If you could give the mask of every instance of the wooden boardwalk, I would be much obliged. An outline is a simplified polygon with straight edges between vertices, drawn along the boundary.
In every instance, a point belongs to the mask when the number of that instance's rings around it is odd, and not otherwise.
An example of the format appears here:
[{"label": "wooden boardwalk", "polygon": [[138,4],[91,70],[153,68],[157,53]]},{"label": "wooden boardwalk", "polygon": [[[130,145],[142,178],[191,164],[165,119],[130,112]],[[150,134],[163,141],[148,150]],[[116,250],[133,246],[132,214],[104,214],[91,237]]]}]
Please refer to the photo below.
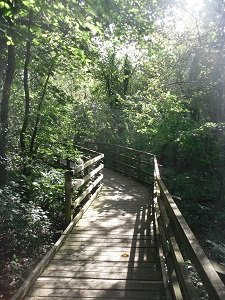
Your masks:
[{"label": "wooden boardwalk", "polygon": [[111,170],[104,169],[104,187],[98,198],[92,204],[65,241],[50,263],[29,291],[25,299],[103,299],[148,299],[153,300],[165,298],[156,238],[154,216],[152,212],[151,189],[131,179]]}]

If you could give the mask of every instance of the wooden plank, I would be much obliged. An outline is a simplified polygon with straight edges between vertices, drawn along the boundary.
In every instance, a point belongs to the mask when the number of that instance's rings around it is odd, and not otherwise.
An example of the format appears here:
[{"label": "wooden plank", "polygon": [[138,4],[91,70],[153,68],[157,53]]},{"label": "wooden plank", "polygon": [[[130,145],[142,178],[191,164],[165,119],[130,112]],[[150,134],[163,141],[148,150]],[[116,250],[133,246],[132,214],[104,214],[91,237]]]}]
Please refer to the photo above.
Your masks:
[{"label": "wooden plank", "polygon": [[142,244],[142,241],[132,240],[128,242],[125,241],[125,243],[123,240],[115,243],[110,240],[106,240],[106,242],[98,242],[94,240],[95,241],[82,241],[79,242],[75,241],[67,241],[64,243],[64,247],[68,248],[70,247],[74,247],[75,250],[77,246],[81,248],[84,247],[87,249],[96,248],[94,249],[105,248],[113,248],[111,247],[125,248],[130,249],[135,247],[136,249],[143,248],[149,248],[157,246],[157,244],[156,243],[152,243],[151,240],[144,240]]},{"label": "wooden plank", "polygon": [[[109,289],[108,290],[92,289],[90,294],[90,291],[86,289],[81,290],[73,289],[67,289],[63,288],[57,289],[47,288],[38,290],[34,289],[30,290],[28,295],[33,297],[37,296],[42,297],[52,297],[50,296],[58,297],[62,300],[63,299],[67,299],[70,297],[73,299],[82,299],[86,298],[91,299],[111,299],[109,300],[116,299],[140,299],[163,300],[163,290],[157,291],[135,291],[135,292],[127,290]],[[46,298],[47,300],[50,298]]]},{"label": "wooden plank", "polygon": [[128,260],[124,261],[99,261],[89,260],[83,261],[85,260],[76,261],[76,263],[72,263],[74,262],[70,260],[69,256],[68,259],[58,260],[55,258],[51,261],[51,264],[47,267],[56,266],[60,266],[64,263],[65,268],[73,266],[74,267],[82,268],[82,270],[92,268],[97,266],[103,268],[107,268],[120,267],[121,269],[128,268],[144,269],[149,268],[154,268],[151,266],[157,266],[155,267],[156,269],[158,265],[159,267],[159,261],[153,262],[132,261]]},{"label": "wooden plank", "polygon": [[137,230],[143,230],[141,231],[147,230],[150,228],[151,228],[152,231],[154,226],[152,221],[147,222],[143,221],[137,224],[128,220],[118,220],[118,222],[108,222],[104,220],[103,221],[99,220],[95,221],[83,221],[78,223],[80,224],[77,224],[76,228],[79,229],[83,228],[87,226],[91,227],[92,230],[101,230],[101,229],[110,231],[108,230],[112,229],[113,230],[123,227],[123,226],[130,230],[133,229],[134,231]]},{"label": "wooden plank", "polygon": [[47,253],[40,262],[30,274],[28,277],[18,290],[12,297],[11,300],[15,300],[22,299],[25,295],[29,289],[34,283],[35,281],[57,252],[73,228],[80,219],[84,213],[92,203],[97,196],[101,190],[101,185],[96,192],[92,196],[89,200],[80,211],[73,220],[68,226],[60,238],[54,245]]},{"label": "wooden plank", "polygon": [[133,221],[130,217],[129,219],[123,218],[113,218],[113,215],[111,218],[107,220],[107,219],[96,218],[91,220],[85,219],[80,220],[76,227],[79,227],[84,226],[88,224],[92,226],[93,227],[94,226],[98,228],[105,227],[107,228],[112,227],[116,227],[120,228],[121,225],[124,225],[137,228],[137,227],[141,229],[143,228],[147,228],[155,223],[154,222],[154,221],[149,218],[141,219],[135,226],[135,218],[133,218]]},{"label": "wooden plank", "polygon": [[76,272],[78,271],[58,270],[49,270],[47,269],[43,272],[41,277],[57,277],[69,278],[102,279],[106,279],[127,280],[135,280],[160,281],[161,279],[161,273],[158,271],[154,271],[149,269],[136,271],[135,269],[125,269],[123,273],[121,270],[114,269],[110,269],[110,271],[105,271],[102,269],[95,268],[98,270],[96,271],[82,271]]},{"label": "wooden plank", "polygon": [[148,231],[146,230],[142,232],[138,232],[138,230],[136,231],[136,235],[133,229],[124,229],[124,231],[121,227],[121,229],[108,229],[108,230],[103,228],[97,229],[92,229],[88,230],[87,228],[83,229],[74,229],[72,233],[75,234],[79,235],[80,234],[84,234],[84,236],[93,235],[111,236],[116,235],[125,236],[129,236],[129,235],[133,236],[135,235],[139,237],[139,236],[143,236],[148,238],[150,235],[150,233],[154,233],[153,229]]},{"label": "wooden plank", "polygon": [[[148,236],[142,235],[136,236],[134,239],[132,234],[128,235],[124,235],[118,236],[118,233],[116,233],[112,235],[107,234],[109,240],[110,239],[117,239],[121,240],[122,239],[137,240],[141,241],[142,240],[153,240],[154,238],[154,236]],[[79,234],[77,233],[75,233],[70,237],[71,239],[74,234],[74,237],[78,238],[89,239],[93,239],[98,238],[103,240],[107,237],[105,235],[101,236],[98,236],[98,234],[91,234],[87,232],[84,232]]]},{"label": "wooden plank", "polygon": [[155,236],[147,236],[149,237],[143,236],[138,236],[140,237],[134,236],[122,236],[114,235],[116,236],[111,236],[110,239],[104,236],[94,236],[90,235],[88,236],[87,234],[83,235],[73,234],[69,234],[71,235],[67,238],[67,242],[70,241],[75,241],[94,242],[98,243],[103,242],[101,243],[110,242],[118,243],[121,242],[127,242],[131,243],[131,241],[135,242],[136,244],[138,243],[142,244],[150,242],[155,240]]},{"label": "wooden plank", "polygon": [[[127,261],[127,260],[131,261],[130,257],[130,253],[126,253],[129,255],[124,256],[124,252],[112,252],[94,253],[93,251],[85,252],[75,252],[73,253],[69,251],[60,251],[55,255],[55,259],[63,259],[67,260],[68,259],[72,261],[80,260],[107,261]],[[158,261],[158,257],[156,252],[154,251],[150,252],[149,250],[149,252],[139,253],[135,252],[132,261],[149,262],[154,262]]]},{"label": "wooden plank", "polygon": [[133,243],[136,249],[140,248],[157,247],[157,243],[153,240],[133,240],[125,241],[122,239],[118,240],[118,239],[112,241],[107,239],[108,240],[93,240],[95,241],[83,239],[82,241],[72,240],[66,241],[64,245],[66,246],[83,247],[89,247],[91,246],[96,248],[97,249],[105,246],[106,247],[112,247],[116,245],[118,247],[125,247],[130,249],[131,247],[131,243]]},{"label": "wooden plank", "polygon": [[34,288],[42,288],[40,289],[52,288],[56,289],[61,288],[74,289],[78,290],[83,289],[95,290],[96,288],[101,290],[106,289],[125,290],[127,285],[130,283],[129,290],[138,291],[153,291],[162,290],[163,286],[161,281],[153,281],[131,280],[126,280],[104,279],[86,279],[64,278],[59,278],[41,277],[37,279],[34,285]]},{"label": "wooden plank", "polygon": [[98,272],[100,271],[114,273],[125,273],[134,272],[138,273],[140,272],[149,273],[153,272],[154,273],[160,273],[161,269],[160,268],[160,264],[158,263],[152,263],[144,264],[140,267],[137,262],[137,264],[133,266],[134,265],[129,264],[129,261],[124,263],[118,263],[118,264],[111,262],[105,262],[96,264],[91,261],[83,263],[84,264],[72,264],[68,260],[64,265],[64,261],[53,260],[46,268],[45,270],[51,270],[76,272],[94,272],[92,271]]},{"label": "wooden plank", "polygon": [[143,299],[160,300],[165,299],[158,254],[158,250],[155,247],[155,231],[152,219],[152,210],[149,204],[150,196],[147,188],[131,180],[118,175],[118,178],[114,178],[115,173],[111,172],[105,180],[106,188],[96,203],[92,205],[87,213],[84,221],[80,221],[78,227],[67,236],[64,244],[55,255],[42,274],[33,286],[29,291],[26,299],[52,299],[106,299],[110,300],[115,299]]},{"label": "wooden plank", "polygon": [[112,248],[112,247],[101,249],[103,248],[96,248],[91,250],[84,248],[79,248],[79,250],[74,249],[73,247],[69,248],[62,247],[57,253],[61,255],[66,254],[64,255],[78,256],[82,255],[89,256],[102,256],[100,255],[107,256],[115,256],[117,257],[122,255],[125,253],[129,256],[131,252],[135,252],[135,255],[139,255],[145,257],[151,256],[152,257],[157,257],[157,253],[156,248],[149,248],[151,249],[145,248]]},{"label": "wooden plank", "polygon": [[[77,297],[75,299],[78,300],[88,300],[93,299],[110,300],[127,299],[131,300],[142,299],[140,300],[146,299],[150,300],[149,299],[146,292],[146,297],[140,296],[140,298],[135,297],[135,298],[128,296],[128,299],[125,294],[125,296],[121,298],[115,298],[110,296],[109,298],[102,297],[98,298],[98,297],[81,297],[83,298]],[[72,299],[74,300],[74,298],[75,297],[43,297],[39,296],[35,297],[29,296],[24,299],[39,299],[56,300],[58,299],[63,300],[67,300]],[[165,298],[158,298],[153,297],[152,292],[151,294],[151,300],[156,300],[163,299]],[[107,297],[107,295],[105,296]]]}]

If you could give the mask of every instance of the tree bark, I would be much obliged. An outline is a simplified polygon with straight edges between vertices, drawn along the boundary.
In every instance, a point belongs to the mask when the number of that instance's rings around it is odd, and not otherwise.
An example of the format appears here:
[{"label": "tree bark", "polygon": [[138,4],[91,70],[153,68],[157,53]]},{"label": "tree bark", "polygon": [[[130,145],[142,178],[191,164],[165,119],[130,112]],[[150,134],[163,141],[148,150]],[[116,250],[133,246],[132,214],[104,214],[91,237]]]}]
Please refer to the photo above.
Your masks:
[{"label": "tree bark", "polygon": [[125,56],[124,65],[124,71],[123,69],[124,73],[123,86],[123,96],[126,96],[128,92],[129,82],[130,81],[131,69],[128,58],[128,55]]},{"label": "tree bark", "polygon": [[29,152],[31,156],[34,152],[34,147],[36,139],[39,123],[40,121],[41,111],[44,100],[47,90],[48,83],[51,75],[52,71],[56,58],[56,56],[53,60],[46,78],[42,93],[40,101],[38,106],[36,119],[34,127],[32,136],[31,138],[30,150]]},{"label": "tree bark", "polygon": [[3,88],[4,80],[4,71],[6,67],[6,52],[7,46],[6,48],[5,37],[4,39],[1,35],[0,38],[0,90],[4,89]]},{"label": "tree bark", "polygon": [[20,136],[20,147],[22,152],[25,152],[26,147],[25,138],[26,133],[29,122],[30,102],[29,82],[29,67],[31,55],[31,41],[29,38],[26,43],[26,54],[24,66],[24,77],[23,81],[24,85],[25,103],[25,108],[23,124],[21,129]]},{"label": "tree bark", "polygon": [[14,74],[15,68],[15,50],[14,45],[9,45],[7,49],[8,53],[7,54],[7,64],[5,78],[3,88],[2,98],[1,102],[0,125],[0,186],[3,186],[7,181],[7,153],[8,131],[8,125],[9,105],[10,93],[13,81]]}]

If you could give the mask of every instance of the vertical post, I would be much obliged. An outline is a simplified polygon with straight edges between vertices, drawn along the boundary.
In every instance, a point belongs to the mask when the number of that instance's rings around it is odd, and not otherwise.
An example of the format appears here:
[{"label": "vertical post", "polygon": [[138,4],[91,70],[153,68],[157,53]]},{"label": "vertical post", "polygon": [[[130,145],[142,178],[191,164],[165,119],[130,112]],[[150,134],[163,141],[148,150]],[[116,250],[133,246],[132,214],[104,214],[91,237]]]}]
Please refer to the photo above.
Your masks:
[{"label": "vertical post", "polygon": [[66,160],[66,165],[68,170],[70,170],[70,159],[68,157]]},{"label": "vertical post", "polygon": [[115,164],[116,170],[119,170],[118,165],[119,167],[119,161],[118,160],[119,158],[118,153],[119,149],[117,145],[115,145]]},{"label": "vertical post", "polygon": [[66,226],[68,226],[72,219],[72,195],[73,191],[72,186],[72,171],[66,171],[65,174],[65,218]]},{"label": "vertical post", "polygon": [[[90,166],[89,166],[85,168],[84,171],[84,177],[88,175],[90,171]],[[83,186],[84,191],[86,188],[87,188],[90,181],[91,180],[87,180],[85,184]],[[88,194],[85,199],[88,199],[90,194]]]},{"label": "vertical post", "polygon": [[137,178],[140,182],[141,180],[141,162],[142,154],[139,152],[137,152]]}]

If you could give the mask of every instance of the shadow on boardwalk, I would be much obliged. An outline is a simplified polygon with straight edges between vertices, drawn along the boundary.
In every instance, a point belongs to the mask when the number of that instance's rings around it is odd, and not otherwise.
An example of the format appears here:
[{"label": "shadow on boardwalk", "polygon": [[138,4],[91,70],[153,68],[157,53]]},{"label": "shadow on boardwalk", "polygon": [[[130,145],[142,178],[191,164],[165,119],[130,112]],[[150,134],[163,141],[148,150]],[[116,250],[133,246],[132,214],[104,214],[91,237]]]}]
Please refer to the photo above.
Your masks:
[{"label": "shadow on boardwalk", "polygon": [[104,189],[68,237],[62,247],[42,274],[28,294],[27,299],[34,297],[51,297],[58,297],[63,300],[71,298],[82,299],[164,299],[164,294],[155,233],[155,226],[150,189],[132,179],[123,176],[113,171],[105,169]]}]

